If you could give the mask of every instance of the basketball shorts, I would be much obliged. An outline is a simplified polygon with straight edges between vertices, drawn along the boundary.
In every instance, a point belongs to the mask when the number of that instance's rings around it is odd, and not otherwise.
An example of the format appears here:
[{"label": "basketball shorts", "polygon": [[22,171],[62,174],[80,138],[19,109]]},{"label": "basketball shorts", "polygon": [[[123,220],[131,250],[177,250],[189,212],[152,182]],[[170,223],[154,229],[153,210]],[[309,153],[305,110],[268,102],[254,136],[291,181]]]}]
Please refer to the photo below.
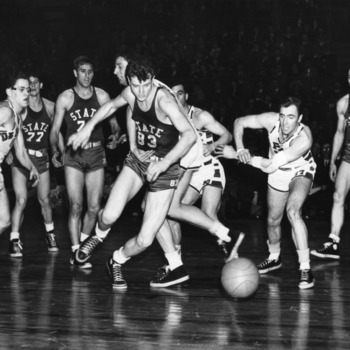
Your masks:
[{"label": "basketball shorts", "polygon": [[79,149],[75,152],[72,147],[67,147],[63,159],[63,165],[74,168],[85,173],[93,171],[106,167],[107,164],[104,147],[100,145],[99,146],[86,149]]},{"label": "basketball shorts", "polygon": [[288,164],[278,169],[273,173],[268,175],[268,186],[275,190],[282,192],[289,192],[289,185],[294,179],[298,177],[302,177],[307,178],[313,181],[315,175],[316,169],[316,164],[312,158],[309,162],[303,165],[296,168],[294,167],[288,167]]},{"label": "basketball shorts", "polygon": [[[49,170],[49,157],[48,153],[46,149],[39,150],[35,150],[27,149],[27,150],[29,157],[36,168],[38,170],[39,174],[42,174]],[[28,169],[23,166],[18,159],[14,154],[12,166],[18,168],[24,174],[28,176],[29,176],[29,173]]]},{"label": "basketball shorts", "polygon": [[210,186],[218,188],[223,191],[225,187],[226,183],[226,179],[224,169],[222,165],[218,159],[213,157],[208,158],[200,168],[193,173],[190,183],[190,186],[199,193],[202,194],[205,186]]},{"label": "basketball shorts", "polygon": [[[179,178],[180,169],[178,163],[171,165],[168,170],[160,174],[157,180],[151,183],[148,182],[146,176],[147,169],[150,163],[151,162],[142,162],[130,151],[125,159],[124,166],[128,166],[130,168],[139,176],[143,183],[147,184],[148,191],[154,192],[171,189],[176,189],[178,184]],[[151,161],[161,160],[161,158],[156,157],[152,157]]]},{"label": "basketball shorts", "polygon": [[192,169],[197,169],[202,165],[203,159],[203,147],[202,142],[198,134],[197,133],[197,138],[196,142],[185,155],[181,158],[180,163],[180,167],[185,170]]}]

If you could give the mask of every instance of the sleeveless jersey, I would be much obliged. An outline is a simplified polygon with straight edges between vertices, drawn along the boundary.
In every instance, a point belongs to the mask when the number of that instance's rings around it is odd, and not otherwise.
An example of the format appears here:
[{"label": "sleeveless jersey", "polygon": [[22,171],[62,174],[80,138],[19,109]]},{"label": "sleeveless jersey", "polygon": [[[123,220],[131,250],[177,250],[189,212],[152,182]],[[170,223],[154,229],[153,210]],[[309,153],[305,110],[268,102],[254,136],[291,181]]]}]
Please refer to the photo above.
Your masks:
[{"label": "sleeveless jersey", "polygon": [[[279,140],[280,134],[279,132],[280,128],[280,123],[279,119],[277,123],[274,127],[269,134],[270,152],[270,159],[276,154],[283,150],[289,148],[292,142],[300,133],[304,129],[304,124],[300,123],[297,129],[291,137],[284,141]],[[297,168],[304,165],[309,163],[313,158],[312,154],[310,149],[305,154],[293,161],[281,167],[281,169],[288,167]]]},{"label": "sleeveless jersey", "polygon": [[15,124],[12,130],[8,130],[4,127],[0,126],[0,164],[1,164],[3,160],[7,155],[11,149],[15,140],[18,135],[20,124],[20,118],[14,108],[10,102],[10,101],[6,100],[8,103],[14,114],[15,118]]},{"label": "sleeveless jersey", "polygon": [[139,106],[136,99],[133,108],[132,118],[135,122],[137,135],[137,144],[138,148],[146,151],[149,150],[154,150],[157,157],[163,157],[177,144],[179,136],[178,130],[171,124],[166,124],[158,120],[156,115],[155,104],[156,97],[158,92],[161,87],[158,87],[154,96],[150,109],[147,111],[142,111]]},{"label": "sleeveless jersey", "polygon": [[[72,88],[74,95],[74,101],[72,107],[66,112],[64,117],[67,125],[66,140],[73,134],[82,129],[86,123],[90,120],[99,108],[100,106],[95,89],[93,86],[93,93],[90,98],[86,99],[81,98],[76,92],[74,88]],[[103,124],[99,123],[92,132],[90,137],[89,142],[103,141],[104,137],[103,136],[102,125]]]},{"label": "sleeveless jersey", "polygon": [[22,129],[26,148],[36,150],[45,149],[49,149],[49,137],[51,121],[44,104],[42,101],[43,104],[42,109],[37,112],[33,110],[28,106],[27,109],[27,115],[25,119],[22,124]]},{"label": "sleeveless jersey", "polygon": [[345,117],[346,124],[345,135],[344,145],[343,154],[343,160],[344,160],[349,163],[350,163],[350,112],[349,107],[350,103],[350,94],[349,92],[349,96],[347,109],[344,115]]}]

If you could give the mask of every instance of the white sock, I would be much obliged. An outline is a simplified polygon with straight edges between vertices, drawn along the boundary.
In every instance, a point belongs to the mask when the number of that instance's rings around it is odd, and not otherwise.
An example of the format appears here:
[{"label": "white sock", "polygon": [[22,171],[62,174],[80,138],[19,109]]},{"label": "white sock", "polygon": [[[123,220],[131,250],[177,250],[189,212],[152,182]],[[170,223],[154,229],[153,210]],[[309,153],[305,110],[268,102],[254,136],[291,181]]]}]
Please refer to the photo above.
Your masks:
[{"label": "white sock", "polygon": [[210,227],[209,232],[215,235],[221,240],[226,242],[230,242],[231,240],[232,239],[228,236],[229,230],[230,229],[224,226],[224,225],[217,221],[215,221],[211,228]]},{"label": "white sock", "polygon": [[20,237],[20,236],[19,232],[11,232],[10,235],[10,240],[19,239]]},{"label": "white sock", "polygon": [[169,264],[170,269],[173,270],[182,265],[183,265],[181,257],[176,250],[175,251],[171,253],[165,254],[165,256]]},{"label": "white sock", "polygon": [[297,250],[298,258],[299,258],[300,270],[306,270],[310,269],[310,258],[309,249],[304,249],[302,250]]},{"label": "white sock", "polygon": [[96,224],[95,232],[97,237],[101,239],[102,242],[107,236],[110,230],[110,228],[104,231],[103,232],[100,228],[99,230],[98,224]]},{"label": "white sock", "polygon": [[90,236],[86,234],[82,232],[81,232],[80,237],[80,242],[83,242]]},{"label": "white sock", "polygon": [[267,241],[268,249],[270,254],[268,259],[271,260],[278,260],[278,257],[279,259],[281,249],[280,248],[280,242],[279,242],[275,244],[271,244],[268,239]]},{"label": "white sock", "polygon": [[54,231],[54,223],[52,222],[50,223],[44,223],[46,231],[46,232],[50,232]]},{"label": "white sock", "polygon": [[340,237],[339,236],[332,233],[329,235],[329,238],[333,239],[332,240],[338,244],[339,244],[340,240]]},{"label": "white sock", "polygon": [[113,256],[113,260],[117,262],[119,264],[123,264],[130,259],[130,257],[126,257],[123,252],[123,248],[125,247],[122,247],[118,250],[114,251]]},{"label": "white sock", "polygon": [[78,245],[72,245],[71,248],[72,252],[74,252],[80,247],[79,243]]}]

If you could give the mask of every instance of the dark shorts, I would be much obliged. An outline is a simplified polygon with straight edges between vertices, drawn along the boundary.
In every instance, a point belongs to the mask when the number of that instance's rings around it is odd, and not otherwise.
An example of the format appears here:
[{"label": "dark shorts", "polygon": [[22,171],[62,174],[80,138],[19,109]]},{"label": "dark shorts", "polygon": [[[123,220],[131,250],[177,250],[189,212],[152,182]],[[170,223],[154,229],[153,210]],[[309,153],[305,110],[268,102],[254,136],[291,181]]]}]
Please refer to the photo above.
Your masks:
[{"label": "dark shorts", "polygon": [[178,163],[171,165],[167,171],[161,174],[155,182],[149,183],[146,178],[146,172],[150,162],[142,162],[131,152],[129,152],[125,160],[124,165],[130,168],[139,176],[143,183],[147,183],[148,189],[150,192],[154,192],[171,189],[176,189],[178,184],[179,178],[180,168]]},{"label": "dark shorts", "polygon": [[63,165],[71,167],[83,172],[86,173],[100,169],[106,167],[107,163],[105,153],[103,146],[99,145],[101,146],[94,147],[87,149],[79,149],[75,152],[71,147],[67,147],[63,159]]},{"label": "dark shorts", "polygon": [[[38,170],[39,174],[42,174],[49,170],[49,156],[46,149],[42,150],[36,150],[36,151],[28,149],[27,151],[30,158],[37,170]],[[13,167],[19,168],[20,171],[24,174],[28,176],[30,174],[29,173],[28,169],[23,166],[15,155],[14,154],[13,160],[13,164],[12,162]]]}]

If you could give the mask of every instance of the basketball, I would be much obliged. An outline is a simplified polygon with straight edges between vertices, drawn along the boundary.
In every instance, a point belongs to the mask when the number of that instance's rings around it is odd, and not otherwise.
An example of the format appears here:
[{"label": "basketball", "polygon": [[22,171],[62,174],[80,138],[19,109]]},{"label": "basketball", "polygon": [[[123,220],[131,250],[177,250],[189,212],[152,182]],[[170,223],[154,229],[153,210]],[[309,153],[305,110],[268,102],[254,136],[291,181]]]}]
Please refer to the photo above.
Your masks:
[{"label": "basketball", "polygon": [[257,290],[259,282],[259,273],[257,268],[254,263],[250,260],[246,258],[238,258],[232,260],[225,264],[222,270],[221,277],[221,281],[222,285],[225,290],[231,297],[238,298],[246,298],[250,296]]}]

